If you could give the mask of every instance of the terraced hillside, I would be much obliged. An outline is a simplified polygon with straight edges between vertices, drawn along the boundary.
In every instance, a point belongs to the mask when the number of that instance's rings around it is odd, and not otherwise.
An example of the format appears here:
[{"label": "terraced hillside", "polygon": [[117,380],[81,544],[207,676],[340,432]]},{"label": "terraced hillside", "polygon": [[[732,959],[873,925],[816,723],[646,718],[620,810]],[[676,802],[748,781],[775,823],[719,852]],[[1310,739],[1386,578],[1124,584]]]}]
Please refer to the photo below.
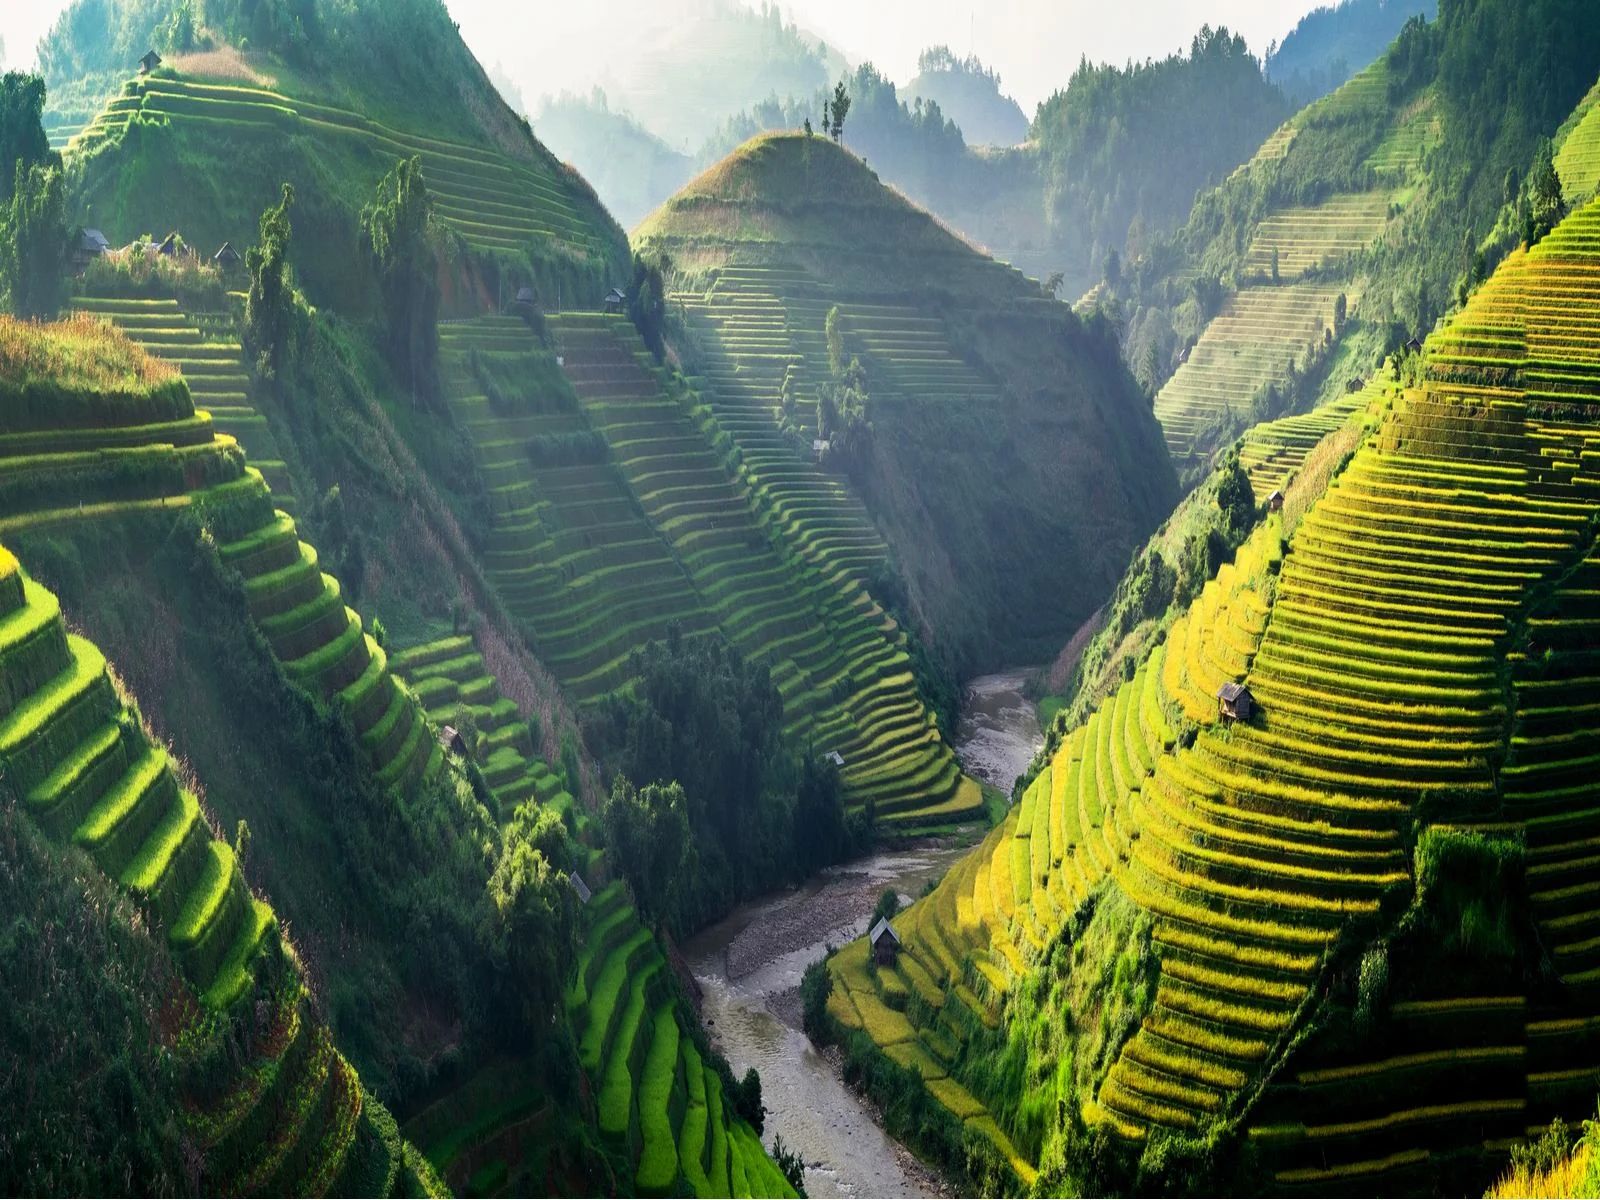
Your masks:
[{"label": "terraced hillside", "polygon": [[198,409],[211,415],[216,430],[237,440],[271,487],[280,506],[293,509],[294,498],[281,451],[265,417],[254,407],[248,394],[250,382],[241,347],[228,322],[211,322],[212,332],[203,332],[172,299],[123,299],[104,297],[79,297],[73,304],[75,310],[109,322],[152,356],[173,364],[185,378]]},{"label": "terraced hillside", "polygon": [[[79,412],[59,406],[19,409],[0,418],[0,492],[7,500],[0,532],[7,535],[101,520],[132,512],[182,509],[198,503],[210,512],[222,559],[243,577],[251,615],[289,677],[321,698],[343,702],[382,782],[403,788],[438,769],[443,755],[418,704],[389,674],[384,653],[364,630],[360,616],[344,603],[338,581],[319,570],[316,550],[299,539],[293,518],[276,508],[261,473],[247,466],[235,439],[216,433],[211,414],[196,410],[187,384],[174,374],[146,404],[95,402]],[[79,330],[100,330],[89,318],[80,318]],[[129,345],[111,333],[111,344]]]},{"label": "terraced hillside", "polygon": [[1155,414],[1161,423],[1169,449],[1175,458],[1188,459],[1215,445],[1219,431],[1230,423],[1247,422],[1253,396],[1268,385],[1285,386],[1292,368],[1301,370],[1306,356],[1333,327],[1335,303],[1342,290],[1337,284],[1299,284],[1280,287],[1251,287],[1234,294],[1207,327],[1189,355],[1156,397]]},{"label": "terraced hillside", "polygon": [[[784,134],[755,138],[683,189],[635,232],[637,248],[673,262],[670,303],[687,328],[679,353],[758,501],[802,535],[819,570],[853,577],[883,598],[906,591],[903,610],[965,667],[1036,653],[1079,606],[1087,617],[1092,583],[1120,571],[1128,549],[1156,523],[1170,495],[1154,425],[1130,399],[1129,378],[1096,354],[1091,335],[1066,306],[1044,298],[1039,285],[972,249],[880,182],[859,159],[824,139]],[[836,308],[844,365],[859,358],[866,384],[870,447],[846,470],[836,457],[817,464],[818,390],[834,383],[835,368],[824,331]],[[1022,543],[1059,547],[1045,559],[1008,553]]]},{"label": "terraced hillside", "polygon": [[515,702],[501,694],[497,679],[489,673],[471,635],[457,635],[406,650],[391,660],[391,665],[425,709],[428,719],[440,727],[464,728],[470,720],[480,740],[473,749],[475,759],[496,802],[496,815],[503,821],[510,818],[518,806],[529,802],[551,807],[584,828],[589,821],[565,786],[565,780],[535,753],[529,723],[521,717]]},{"label": "terraced hillside", "polygon": [[697,1197],[756,1196],[786,1197],[796,1195],[768,1156],[757,1134],[735,1111],[722,1079],[706,1058],[706,1044],[698,1029],[686,1024],[686,1013],[672,997],[676,985],[651,933],[640,924],[620,882],[597,893],[587,907],[588,933],[566,1001],[582,1066],[596,1098],[601,1135],[634,1166],[633,1185],[641,1195],[692,1194]]},{"label": "terraced hillside", "polygon": [[[1595,517],[1600,505],[1593,412],[1600,321],[1600,205],[1589,205],[1532,252],[1513,255],[1459,318],[1428,342],[1426,386],[1387,396],[1376,428],[1283,545],[1281,525],[1269,517],[1126,684],[1052,750],[1009,820],[897,923],[906,947],[898,971],[863,969],[859,944],[833,960],[833,1013],[903,1061],[929,1057],[960,1086],[928,1089],[969,1122],[985,1103],[1026,1167],[1060,1152],[1063,1127],[1030,1119],[1041,1087],[1110,1132],[1134,1159],[1164,1131],[1217,1131],[1230,1151],[1216,1164],[1218,1187],[1362,1194],[1483,1188],[1517,1140],[1559,1116],[1581,1118],[1600,1074],[1594,1028],[1590,767],[1596,739],[1591,683]],[[1121,1007],[1058,1038],[1032,1024],[1027,999],[1050,960],[1065,998]],[[1027,1058],[1026,1097],[997,1089],[978,1065],[1007,1044]],[[1226,682],[1247,684],[1257,707],[1250,720],[1222,721],[1215,696]],[[1503,921],[1504,940],[1483,944],[1461,921]],[[1500,864],[1493,885],[1463,882]],[[1056,942],[1070,926],[1076,951]]]},{"label": "terraced hillside", "polygon": [[1354,414],[1369,407],[1381,389],[1370,387],[1336,400],[1309,413],[1280,419],[1253,427],[1244,437],[1240,455],[1240,464],[1249,475],[1255,497],[1262,503],[1275,491],[1281,491],[1306,463],[1308,455],[1329,435],[1346,424]]},{"label": "terraced hillside", "polygon": [[[1264,389],[1293,390],[1290,363],[1303,377],[1357,321],[1367,265],[1364,255],[1387,236],[1426,180],[1424,151],[1439,140],[1439,120],[1432,91],[1391,100],[1388,62],[1381,58],[1333,93],[1298,113],[1244,166],[1219,189],[1202,196],[1183,236],[1187,259],[1173,277],[1185,283],[1196,274],[1235,275],[1240,286],[1196,333],[1197,340],[1157,397],[1155,410],[1173,457],[1194,466],[1249,425],[1251,404]],[[1352,190],[1359,172],[1314,189],[1279,184],[1281,180],[1314,178],[1328,167],[1316,157],[1346,154],[1360,154],[1366,173],[1360,190]],[[1223,216],[1238,205],[1250,214],[1242,229],[1227,228],[1237,214]],[[1345,295],[1345,317],[1335,320],[1335,301]],[[1308,206],[1299,196],[1306,190],[1323,197]]]},{"label": "terraced hillside", "polygon": [[849,547],[802,509],[767,505],[728,471],[690,405],[657,371],[631,326],[615,318],[566,316],[549,320],[563,366],[549,379],[550,358],[519,320],[490,318],[440,328],[450,403],[473,440],[496,513],[487,562],[491,579],[531,634],[542,658],[582,700],[598,697],[626,680],[632,651],[676,626],[688,633],[720,629],[745,656],[768,662],[790,729],[823,752],[839,752],[850,798],[894,820],[941,821],[972,814],[981,804],[976,785],[965,781],[917,697],[901,634],[836,556]]},{"label": "terraced hillside", "polygon": [[[182,1123],[192,1143],[194,1177],[207,1191],[231,1194],[389,1194],[421,1187],[413,1151],[401,1142],[392,1120],[366,1092],[318,1017],[296,963],[284,955],[277,918],[269,905],[252,894],[231,846],[213,835],[195,792],[180,780],[166,749],[152,740],[114,684],[104,657],[94,645],[68,631],[57,599],[23,573],[15,557],[0,548],[0,762],[10,795],[61,850],[76,846],[147,911],[193,999],[152,998],[152,1005],[173,1004],[172,1019],[186,1028],[172,1039],[190,1110],[166,1115]],[[242,1060],[220,1074],[204,1062],[216,1021],[256,1031]]]},{"label": "terraced hillside", "polygon": [[[322,298],[353,306],[365,302],[355,286],[353,247],[338,239],[398,159],[420,156],[435,212],[471,251],[521,264],[516,273],[556,292],[555,263],[567,270],[568,301],[595,300],[622,269],[625,240],[585,183],[553,158],[525,129],[472,141],[430,136],[391,126],[354,109],[327,102],[317,84],[300,79],[281,90],[240,82],[179,78],[165,71],[133,80],[67,145],[66,156],[81,172],[83,202],[114,241],[173,227],[207,251],[228,240],[237,246],[251,244],[259,212],[274,202],[285,178],[319,201],[316,211],[301,216],[302,233],[324,249],[299,263],[302,280]],[[196,164],[221,158],[229,168],[200,179]],[[479,114],[486,127],[495,124],[494,114]],[[443,106],[459,104],[462,97],[450,96]]]},{"label": "terraced hillside", "polygon": [[1584,201],[1592,197],[1600,186],[1600,84],[1598,83],[1580,105],[1557,138],[1555,165],[1561,181],[1565,198],[1569,204]]}]

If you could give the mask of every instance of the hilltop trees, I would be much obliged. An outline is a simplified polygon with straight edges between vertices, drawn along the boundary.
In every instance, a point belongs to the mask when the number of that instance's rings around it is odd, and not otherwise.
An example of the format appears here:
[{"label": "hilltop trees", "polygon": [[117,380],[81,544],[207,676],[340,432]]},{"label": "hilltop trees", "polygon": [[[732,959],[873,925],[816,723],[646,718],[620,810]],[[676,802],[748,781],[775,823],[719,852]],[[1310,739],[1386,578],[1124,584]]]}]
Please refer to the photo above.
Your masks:
[{"label": "hilltop trees", "polygon": [[1059,247],[1074,254],[1070,264],[1088,281],[1106,250],[1124,246],[1131,222],[1140,215],[1151,234],[1172,228],[1188,217],[1197,189],[1218,182],[1232,167],[1245,160],[1290,112],[1284,97],[1266,78],[1241,36],[1206,26],[1193,38],[1189,54],[1124,67],[1092,65],[1084,58],[1065,89],[1041,104],[1032,129],[1044,159],[1046,202],[1052,235]]},{"label": "hilltop trees", "polygon": [[362,210],[361,224],[378,277],[382,298],[385,338],[392,365],[410,389],[414,401],[437,393],[439,284],[437,239],[420,156],[400,161],[378,186],[375,201]]},{"label": "hilltop trees", "polygon": [[828,133],[836,143],[841,141],[846,119],[852,104],[851,98],[844,81],[842,80],[836,84],[831,101],[826,106]]}]

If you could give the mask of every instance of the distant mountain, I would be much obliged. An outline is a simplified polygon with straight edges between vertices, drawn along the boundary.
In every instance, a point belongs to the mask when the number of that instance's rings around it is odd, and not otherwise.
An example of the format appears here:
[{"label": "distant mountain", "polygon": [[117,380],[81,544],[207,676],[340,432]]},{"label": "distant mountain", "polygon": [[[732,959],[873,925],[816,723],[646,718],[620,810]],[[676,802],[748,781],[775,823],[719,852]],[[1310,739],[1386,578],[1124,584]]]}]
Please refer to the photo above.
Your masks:
[{"label": "distant mountain", "polygon": [[605,92],[598,88],[586,98],[567,94],[546,100],[534,123],[537,136],[559,157],[571,164],[592,184],[616,220],[625,228],[632,228],[686,182],[693,175],[694,159],[678,152],[641,125],[631,114],[610,108]]},{"label": "distant mountain", "polygon": [[1029,128],[1028,119],[1018,102],[1001,92],[1001,81],[998,74],[985,68],[974,55],[958,60],[946,45],[929,48],[920,56],[918,73],[902,90],[905,97],[914,103],[918,99],[937,103],[943,113],[959,127],[969,145],[1013,146],[1027,139]]},{"label": "distant mountain", "polygon": [[1298,105],[1306,104],[1334,90],[1375,60],[1386,49],[1409,18],[1418,14],[1431,20],[1437,10],[1437,0],[1342,0],[1335,6],[1322,6],[1305,15],[1280,45],[1269,49],[1266,59],[1266,74]]},{"label": "distant mountain", "polygon": [[633,62],[615,66],[615,83],[607,85],[611,102],[635,114],[642,125],[679,152],[697,151],[727,118],[768,98],[809,98],[828,88],[849,66],[838,51],[784,19],[779,6],[763,4],[758,11],[731,0],[709,0],[699,14],[673,24],[651,40],[648,49]]}]

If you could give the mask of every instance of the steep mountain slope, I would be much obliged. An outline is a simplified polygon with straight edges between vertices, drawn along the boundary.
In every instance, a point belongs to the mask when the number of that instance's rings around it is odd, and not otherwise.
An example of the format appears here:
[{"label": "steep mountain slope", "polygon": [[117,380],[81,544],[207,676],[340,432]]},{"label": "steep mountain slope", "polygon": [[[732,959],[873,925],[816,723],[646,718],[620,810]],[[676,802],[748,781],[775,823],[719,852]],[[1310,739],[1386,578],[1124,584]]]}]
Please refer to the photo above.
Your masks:
[{"label": "steep mountain slope", "polygon": [[[117,244],[175,230],[209,256],[220,244],[249,245],[257,217],[289,181],[305,200],[297,223],[302,237],[320,251],[301,263],[301,281],[313,299],[356,313],[373,308],[375,282],[359,248],[360,211],[398,159],[421,155],[440,219],[459,236],[452,257],[475,288],[533,286],[553,296],[564,283],[568,301],[594,301],[621,276],[625,239],[587,184],[534,139],[525,120],[510,112],[461,42],[441,5],[411,4],[395,12],[321,5],[302,47],[266,48],[255,42],[242,54],[228,24],[205,32],[217,45],[206,53],[173,54],[167,67],[130,80],[67,145],[79,210]],[[350,49],[359,39],[365,60]]]},{"label": "steep mountain slope", "polygon": [[[644,253],[668,255],[683,333],[679,348],[753,487],[777,505],[798,505],[826,527],[859,528],[858,493],[884,536],[919,625],[965,667],[1026,658],[1089,610],[1094,588],[1110,580],[1133,541],[1154,524],[1172,495],[1171,477],[1148,414],[1105,339],[1014,271],[983,257],[888,189],[857,159],[824,139],[780,134],[755,140],[703,175],[639,228],[636,242]],[[814,462],[818,390],[842,384],[851,358],[861,361],[869,429],[844,473]],[[881,594],[896,590],[877,578],[872,555],[834,554],[834,561]],[[1030,543],[1057,548],[1045,562],[1016,552]]]},{"label": "steep mountain slope", "polygon": [[[854,946],[833,961],[833,1017],[886,1047],[934,1054],[960,1087],[928,1090],[971,1124],[987,1108],[1026,1168],[1037,1163],[1049,1186],[1371,1191],[1480,1190],[1526,1132],[1587,1113],[1600,1066],[1593,1043],[1591,789],[1586,780],[1598,734],[1584,688],[1593,668],[1593,574],[1600,479],[1594,472],[1594,345],[1600,338],[1600,205],[1590,203],[1531,251],[1514,253],[1457,319],[1428,341],[1421,387],[1383,386],[1371,433],[1337,476],[1303,474],[1282,514],[1271,514],[1134,674],[1083,726],[1056,732],[1016,813],[898,923],[906,948],[901,979],[852,967]],[[1215,694],[1230,682],[1244,683],[1256,701],[1247,719],[1223,720]],[[907,1019],[881,1019],[896,989]]]},{"label": "steep mountain slope", "polygon": [[[96,937],[117,956],[106,970],[100,993],[107,1003],[132,1006],[134,1040],[119,1048],[156,1087],[148,1108],[119,1114],[130,1144],[158,1148],[174,1125],[190,1146],[183,1166],[211,1190],[392,1191],[412,1168],[389,1116],[367,1093],[315,1013],[297,958],[285,949],[273,908],[252,894],[239,861],[249,838],[242,830],[232,846],[216,838],[192,772],[155,739],[95,644],[67,630],[58,597],[26,576],[9,550],[0,553],[0,757],[8,805],[8,874],[31,861],[58,881],[51,909],[41,904],[35,918],[71,929],[64,952],[82,953]],[[212,437],[209,415],[194,412],[183,382],[90,322],[54,327],[0,326],[8,404],[0,448],[7,539],[27,545],[31,531],[140,515],[153,519],[199,502],[225,509],[255,486],[235,448]],[[14,1187],[77,1186],[94,1191],[95,1169],[115,1169],[30,1141],[44,1124],[74,1116],[21,1104],[10,1112],[33,1112],[13,1134],[29,1149],[7,1160]],[[8,1034],[17,1044],[61,1037],[38,996],[15,1008]],[[83,890],[82,904],[105,904],[107,881],[139,906],[144,921],[134,921],[111,899],[108,923],[84,920],[70,912],[74,887]],[[53,1076],[40,1098],[68,1096],[69,1080]],[[12,942],[5,954],[19,964],[34,952]],[[62,1002],[61,1013],[80,1011],[81,998]]]},{"label": "steep mountain slope", "polygon": [[441,327],[450,404],[469,435],[493,502],[486,561],[488,575],[549,667],[581,703],[594,702],[628,682],[634,651],[677,630],[686,634],[719,631],[748,658],[766,663],[785,704],[785,726],[798,743],[840,756],[848,797],[896,825],[945,821],[974,814],[982,803],[975,784],[963,778],[916,691],[901,631],[863,589],[856,568],[882,552],[864,513],[848,509],[849,523],[835,521],[825,504],[836,494],[818,486],[776,507],[730,468],[694,395],[657,368],[632,326],[620,318],[570,314],[548,320],[556,353],[544,347],[520,319],[488,317]]},{"label": "steep mountain slope", "polygon": [[[1426,177],[1422,167],[1424,154],[1439,134],[1431,96],[1393,97],[1388,64],[1382,60],[1286,123],[1230,181],[1199,201],[1180,242],[1187,250],[1168,292],[1202,294],[1199,286],[1185,286],[1177,276],[1196,272],[1201,280],[1233,280],[1237,289],[1216,301],[1214,316],[1194,300],[1174,308],[1172,326],[1195,339],[1157,396],[1156,413],[1175,457],[1198,468],[1222,442],[1339,370],[1336,388],[1371,368],[1371,361],[1344,364],[1334,345],[1366,328],[1361,296],[1370,284],[1369,247],[1398,230]],[[1131,353],[1166,357],[1175,349],[1148,342]],[[1353,156],[1361,161],[1350,171],[1337,167]]]}]

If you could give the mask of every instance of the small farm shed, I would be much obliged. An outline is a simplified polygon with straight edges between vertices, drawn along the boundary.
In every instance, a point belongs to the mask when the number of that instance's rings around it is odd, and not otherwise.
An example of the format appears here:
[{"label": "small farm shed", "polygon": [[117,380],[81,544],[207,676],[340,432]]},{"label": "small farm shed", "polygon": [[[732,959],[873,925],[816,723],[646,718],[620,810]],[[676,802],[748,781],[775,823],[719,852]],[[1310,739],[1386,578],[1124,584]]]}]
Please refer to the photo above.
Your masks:
[{"label": "small farm shed", "polygon": [[243,258],[236,249],[232,247],[231,242],[225,242],[213,257],[214,264],[225,272],[239,267],[243,262]]},{"label": "small farm shed", "polygon": [[464,757],[468,756],[468,748],[464,737],[457,729],[449,725],[441,727],[439,738],[439,743],[446,752],[460,755]]},{"label": "small farm shed", "polygon": [[163,59],[157,52],[151,49],[139,61],[139,74],[144,75],[150,74],[162,65]]},{"label": "small farm shed", "polygon": [[162,256],[169,257],[176,257],[180,250],[180,241],[178,233],[169,233],[157,248],[157,253]]},{"label": "small farm shed", "polygon": [[1274,490],[1267,499],[1267,507],[1270,512],[1281,512],[1284,506],[1284,496],[1281,490]]},{"label": "small farm shed", "polygon": [[1359,392],[1366,386],[1366,382],[1363,377],[1357,376],[1350,379],[1347,384],[1347,391],[1352,394]]},{"label": "small farm shed", "polygon": [[832,763],[835,767],[843,769],[845,761],[842,755],[837,750],[827,752],[824,756],[825,761]]},{"label": "small farm shed", "polygon": [[111,247],[109,241],[99,229],[85,229],[81,231],[73,256],[74,265],[80,270],[87,265],[89,261],[110,251]]},{"label": "small farm shed", "polygon": [[617,288],[613,288],[607,295],[604,301],[605,311],[609,313],[621,313],[626,302],[626,298],[623,292]]},{"label": "small farm shed", "polygon": [[1222,716],[1230,720],[1249,721],[1255,709],[1254,697],[1247,687],[1233,682],[1227,682],[1219,689],[1217,695]]},{"label": "small farm shed", "polygon": [[531,287],[524,286],[518,289],[514,303],[521,305],[534,305],[536,300],[535,293]]},{"label": "small farm shed", "polygon": [[870,931],[869,938],[874,960],[879,966],[895,966],[901,939],[887,918],[880,918]]},{"label": "small farm shed", "polygon": [[813,440],[812,449],[814,458],[819,461],[827,454],[832,443],[828,440],[818,438]]},{"label": "small farm shed", "polygon": [[1422,350],[1422,344],[1420,340],[1414,336],[1406,344],[1406,351],[1412,354],[1419,354]]},{"label": "small farm shed", "polygon": [[567,873],[567,880],[576,893],[581,904],[587,905],[592,897],[592,892],[576,871]]}]

